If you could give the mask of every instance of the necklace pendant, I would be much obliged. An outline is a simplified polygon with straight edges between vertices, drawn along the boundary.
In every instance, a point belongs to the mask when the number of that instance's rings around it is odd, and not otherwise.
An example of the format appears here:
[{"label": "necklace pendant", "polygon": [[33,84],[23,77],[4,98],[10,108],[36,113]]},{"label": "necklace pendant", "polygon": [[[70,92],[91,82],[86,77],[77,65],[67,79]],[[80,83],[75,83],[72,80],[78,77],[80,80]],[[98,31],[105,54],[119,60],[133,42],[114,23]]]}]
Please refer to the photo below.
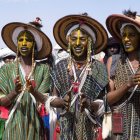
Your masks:
[{"label": "necklace pendant", "polygon": [[73,86],[72,90],[74,94],[78,93],[80,83],[78,82],[73,82],[73,84],[72,82]]}]

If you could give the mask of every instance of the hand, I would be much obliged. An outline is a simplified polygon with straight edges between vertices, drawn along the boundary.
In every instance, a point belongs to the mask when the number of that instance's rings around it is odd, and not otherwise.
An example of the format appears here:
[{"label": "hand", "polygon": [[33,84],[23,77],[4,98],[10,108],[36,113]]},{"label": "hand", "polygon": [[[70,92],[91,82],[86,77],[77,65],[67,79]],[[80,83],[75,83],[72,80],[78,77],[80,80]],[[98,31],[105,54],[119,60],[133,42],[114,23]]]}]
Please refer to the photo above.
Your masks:
[{"label": "hand", "polygon": [[82,94],[80,97],[80,111],[83,112],[85,108],[88,108],[90,103],[90,98],[89,100],[85,94]]},{"label": "hand", "polygon": [[33,94],[34,92],[34,86],[33,88],[32,83],[30,79],[27,78],[29,77],[25,77],[26,81],[26,88],[28,91],[29,92]]},{"label": "hand", "polygon": [[132,87],[136,85],[140,86],[140,71],[138,72],[132,76],[132,79],[131,77],[129,83],[131,86]]},{"label": "hand", "polygon": [[22,91],[23,86],[22,85],[20,79],[20,77],[18,75],[15,80],[15,90],[16,94],[20,94]]},{"label": "hand", "polygon": [[71,91],[69,91],[64,97],[63,99],[64,103],[64,104],[66,111],[69,111],[71,102]]}]

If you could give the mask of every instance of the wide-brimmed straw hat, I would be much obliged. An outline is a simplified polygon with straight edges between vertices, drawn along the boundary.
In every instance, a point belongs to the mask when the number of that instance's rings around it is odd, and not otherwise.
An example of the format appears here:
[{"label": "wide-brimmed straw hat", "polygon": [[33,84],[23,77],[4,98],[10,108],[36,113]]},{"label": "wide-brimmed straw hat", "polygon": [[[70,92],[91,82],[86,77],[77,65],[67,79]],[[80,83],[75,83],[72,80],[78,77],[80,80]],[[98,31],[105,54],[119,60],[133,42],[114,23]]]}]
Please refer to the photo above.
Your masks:
[{"label": "wide-brimmed straw hat", "polygon": [[10,23],[6,25],[2,28],[2,33],[1,31],[2,38],[7,46],[13,51],[16,52],[17,50],[17,38],[20,32],[24,30],[26,30],[30,31],[33,35],[35,39],[37,48],[37,54],[36,59],[42,59],[46,57],[51,53],[52,49],[52,45],[50,39],[40,30],[30,24],[28,24],[17,22],[13,22],[11,23]]},{"label": "wide-brimmed straw hat", "polygon": [[67,50],[68,45],[67,36],[67,35],[69,31],[72,27],[81,23],[87,26],[89,30],[93,32],[95,35],[96,41],[93,43],[95,44],[94,49],[94,53],[96,54],[100,52],[106,47],[107,41],[108,36],[106,30],[104,28],[99,22],[92,18],[86,15],[69,15],[64,17],[63,17],[56,22],[53,29],[54,37],[56,41],[60,46],[61,47],[65,50]]},{"label": "wide-brimmed straw hat", "polygon": [[123,24],[127,24],[126,23],[130,25],[132,24],[133,25],[136,27],[140,28],[140,16],[138,16],[132,17],[120,14],[113,14],[109,16],[106,21],[106,25],[108,30],[112,36],[116,38],[120,43],[122,39],[120,30]]}]

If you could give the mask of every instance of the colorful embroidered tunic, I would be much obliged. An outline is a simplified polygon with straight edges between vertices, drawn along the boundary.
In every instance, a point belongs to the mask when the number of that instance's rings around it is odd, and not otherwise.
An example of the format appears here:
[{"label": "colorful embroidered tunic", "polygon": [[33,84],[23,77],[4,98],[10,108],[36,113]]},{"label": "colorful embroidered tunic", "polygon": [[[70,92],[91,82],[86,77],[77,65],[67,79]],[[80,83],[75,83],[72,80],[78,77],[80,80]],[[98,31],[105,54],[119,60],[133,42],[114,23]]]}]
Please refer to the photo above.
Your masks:
[{"label": "colorful embroidered tunic", "polygon": [[[42,123],[38,113],[37,108],[33,101],[33,97],[31,97],[31,94],[26,91],[25,92],[17,108],[11,118],[6,128],[3,133],[3,140],[44,140],[43,127],[43,123]],[[6,96],[8,94],[13,90],[14,90],[15,84],[14,85],[14,80],[16,77],[16,64],[14,63],[9,63],[11,64],[4,65],[0,70],[0,89],[1,89],[3,93],[0,94],[0,97]],[[37,63],[36,64],[34,71],[34,75],[33,75],[35,82],[36,86],[35,88],[40,92],[44,94],[48,92],[50,85],[49,67],[45,64],[41,64]],[[21,80],[23,86],[25,82],[25,81],[23,77],[23,72],[22,74],[21,68],[19,72]],[[16,100],[17,99],[15,99],[14,103],[11,104],[10,111],[15,104]]]},{"label": "colorful embroidered tunic", "polygon": [[[134,94],[130,100],[125,106],[118,110],[120,112],[122,112],[123,118],[123,133],[121,134],[114,134],[111,139],[112,140],[125,140],[130,139],[134,140],[140,139],[140,103],[140,89],[138,88],[135,92]],[[133,73],[129,63],[126,60],[123,64],[119,56],[115,55],[117,56],[113,56],[113,63],[111,71],[111,77],[115,77],[114,81],[116,89],[120,88],[123,85],[127,82]],[[129,97],[133,89],[134,88],[131,88],[120,101],[115,104],[115,106],[117,106],[121,104],[126,101]]]},{"label": "colorful embroidered tunic", "polygon": [[[90,140],[93,138],[94,134],[92,130],[93,124],[90,120],[85,113],[80,113],[80,111],[75,111],[75,107],[76,103],[70,108],[70,112],[68,112],[62,117],[60,117],[60,130],[61,134],[60,139],[63,140],[71,140],[73,137],[73,140],[80,140],[78,139],[85,140]],[[91,100],[94,100],[98,98],[102,98],[104,96],[104,92],[105,87],[108,83],[108,78],[106,70],[106,67],[98,61],[93,60],[95,61],[91,64],[91,73],[87,75],[85,81],[81,90],[81,92],[88,96]],[[68,60],[67,59],[60,61],[54,68],[54,70],[52,74],[52,78],[54,82],[55,87],[56,87],[60,94],[60,97],[64,97],[64,96],[70,88],[72,84],[73,80],[73,75],[69,75],[71,74],[67,72]],[[72,98],[73,98],[74,95],[73,91],[71,94]],[[77,75],[80,75],[77,73],[81,73],[77,70],[76,71]]]}]

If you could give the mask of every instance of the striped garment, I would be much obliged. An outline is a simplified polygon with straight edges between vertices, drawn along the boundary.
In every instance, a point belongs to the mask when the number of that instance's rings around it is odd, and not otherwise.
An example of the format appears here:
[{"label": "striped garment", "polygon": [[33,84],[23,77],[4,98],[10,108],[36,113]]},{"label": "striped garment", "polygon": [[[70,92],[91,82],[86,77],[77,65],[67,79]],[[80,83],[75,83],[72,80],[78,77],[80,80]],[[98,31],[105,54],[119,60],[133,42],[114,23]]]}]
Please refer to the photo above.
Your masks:
[{"label": "striped garment", "polygon": [[[90,120],[85,113],[80,113],[79,109],[75,114],[75,104],[71,107],[70,112],[65,113],[65,116],[61,117],[60,118],[60,139],[63,140],[72,140],[92,140],[94,133],[92,130],[93,124]],[[95,60],[91,65],[91,74],[88,74],[85,81],[81,91],[82,92],[86,95],[92,100],[98,99],[99,98],[103,98],[104,94],[104,90],[106,86],[108,83],[108,78],[106,69],[105,65],[101,64],[100,62]],[[73,79],[73,75],[70,75],[67,70],[68,63],[67,59],[60,61],[54,68],[54,70],[51,75],[54,82],[54,84],[58,90],[60,94],[60,97],[64,97],[65,93],[66,94],[70,87],[72,83]],[[78,69],[76,72],[77,74],[80,73]],[[71,94],[72,98],[73,98],[73,93]]]},{"label": "striped garment", "polygon": [[[140,139],[140,104],[140,88],[138,88],[135,92],[134,94],[128,103],[123,107],[118,110],[118,111],[122,113],[123,117],[123,133],[119,134],[112,134],[111,140],[135,140]],[[125,63],[122,63],[122,60],[119,58],[116,59],[114,55],[113,57],[113,61],[116,66],[114,68],[113,66],[114,71],[111,75],[111,76],[115,76],[114,82],[116,89],[118,89],[122,86],[129,80],[130,80],[132,74],[133,74],[130,66],[128,62],[126,60]],[[133,89],[132,87],[128,92],[128,93],[123,96],[120,101],[119,101],[114,105],[116,106],[123,103],[123,102],[127,100],[131,93]]]},{"label": "striped garment", "polygon": [[[45,140],[44,130],[42,122],[37,110],[37,108],[33,102],[32,98],[28,92],[26,90],[16,110],[12,116],[8,125],[4,131],[3,134],[3,140]],[[0,70],[0,89],[3,91],[0,93],[0,97],[5,96],[15,88],[14,81],[15,77],[16,79],[16,75],[15,71],[16,66],[15,62],[13,62],[3,66]],[[36,85],[35,89],[44,94],[48,92],[50,87],[50,82],[49,67],[45,64],[43,64],[37,63],[34,72],[34,78]],[[23,86],[25,82],[21,71],[20,69],[19,73],[22,84]],[[11,105],[10,111],[15,103],[16,100],[16,98],[15,100]]]}]

